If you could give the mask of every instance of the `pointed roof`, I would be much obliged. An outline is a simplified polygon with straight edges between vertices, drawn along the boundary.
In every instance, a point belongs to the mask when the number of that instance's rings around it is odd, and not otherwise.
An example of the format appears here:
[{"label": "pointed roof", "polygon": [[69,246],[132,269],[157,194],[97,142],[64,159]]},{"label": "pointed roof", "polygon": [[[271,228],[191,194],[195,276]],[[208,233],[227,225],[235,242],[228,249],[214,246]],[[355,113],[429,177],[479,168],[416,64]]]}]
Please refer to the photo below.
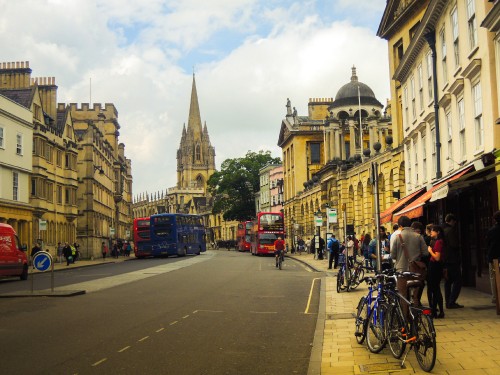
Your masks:
[{"label": "pointed roof", "polygon": [[193,78],[192,87],[190,107],[189,114],[187,132],[193,134],[197,134],[201,136],[202,132],[202,126],[200,113],[198,99],[195,79],[195,75],[193,73]]}]

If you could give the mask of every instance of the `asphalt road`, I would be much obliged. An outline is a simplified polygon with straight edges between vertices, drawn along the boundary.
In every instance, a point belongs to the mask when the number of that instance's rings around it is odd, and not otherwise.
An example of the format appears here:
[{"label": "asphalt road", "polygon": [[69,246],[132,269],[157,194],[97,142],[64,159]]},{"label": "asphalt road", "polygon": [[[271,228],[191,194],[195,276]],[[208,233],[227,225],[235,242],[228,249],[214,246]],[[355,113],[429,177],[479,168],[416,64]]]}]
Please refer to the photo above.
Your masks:
[{"label": "asphalt road", "polygon": [[[312,345],[319,301],[319,276],[294,260],[286,260],[283,271],[276,270],[273,257],[256,257],[236,252],[212,251],[197,257],[137,260],[70,271],[59,272],[80,285],[86,285],[90,290],[87,294],[68,298],[34,298],[0,299],[0,345],[2,374],[221,374],[306,374]],[[9,288],[14,283],[0,283],[0,293]]]}]

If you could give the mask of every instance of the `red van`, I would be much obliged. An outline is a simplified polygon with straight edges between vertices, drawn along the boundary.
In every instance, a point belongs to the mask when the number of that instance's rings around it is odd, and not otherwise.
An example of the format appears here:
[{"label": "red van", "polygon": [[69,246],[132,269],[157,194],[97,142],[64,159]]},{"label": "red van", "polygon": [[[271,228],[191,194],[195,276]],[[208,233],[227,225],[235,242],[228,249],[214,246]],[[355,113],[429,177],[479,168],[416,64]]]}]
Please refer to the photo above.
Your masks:
[{"label": "red van", "polygon": [[13,228],[9,224],[0,223],[0,277],[13,276],[19,276],[23,280],[27,280],[28,276],[28,261],[26,253],[26,247],[21,247],[17,236]]}]

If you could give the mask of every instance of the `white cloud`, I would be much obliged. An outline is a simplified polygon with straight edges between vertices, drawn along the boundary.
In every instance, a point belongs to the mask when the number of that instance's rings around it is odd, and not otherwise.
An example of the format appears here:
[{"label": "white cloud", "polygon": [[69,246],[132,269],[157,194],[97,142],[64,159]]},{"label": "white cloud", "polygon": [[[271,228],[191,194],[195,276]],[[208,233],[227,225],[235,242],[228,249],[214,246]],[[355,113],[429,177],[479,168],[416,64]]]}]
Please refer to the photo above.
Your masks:
[{"label": "white cloud", "polygon": [[[92,102],[113,102],[119,112],[120,142],[125,143],[126,156],[132,160],[135,193],[163,190],[176,183],[176,154],[183,125],[188,118],[192,73],[185,68],[190,61],[186,56],[190,53],[204,54],[202,63],[191,56],[196,67],[196,78],[202,121],[206,121],[219,166],[225,158],[241,157],[249,150],[268,149],[280,157],[280,149],[276,146],[287,97],[300,115],[306,115],[308,99],[312,97],[334,97],[339,88],[350,80],[351,65],[356,65],[359,79],[370,86],[383,105],[389,94],[387,43],[376,36],[373,24],[377,26],[385,4],[384,0],[364,0],[356,2],[341,0],[296,2],[281,0],[220,0],[201,3],[197,0],[171,1],[151,0],[138,2],[117,0],[98,1],[0,0],[0,41],[3,61],[29,61],[34,76],[55,76],[59,87],[58,102],[89,102],[91,77],[92,81]],[[341,13],[366,11],[364,17],[374,13],[371,28],[357,24],[354,16],[336,19],[336,13],[319,12],[320,5],[322,10],[331,8]]]}]

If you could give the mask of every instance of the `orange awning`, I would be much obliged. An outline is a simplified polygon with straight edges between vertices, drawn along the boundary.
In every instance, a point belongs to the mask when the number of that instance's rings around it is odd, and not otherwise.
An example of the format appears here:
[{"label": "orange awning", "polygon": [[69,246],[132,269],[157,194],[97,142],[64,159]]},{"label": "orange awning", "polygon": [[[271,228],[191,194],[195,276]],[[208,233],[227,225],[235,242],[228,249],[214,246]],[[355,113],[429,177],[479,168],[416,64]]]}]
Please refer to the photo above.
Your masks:
[{"label": "orange awning", "polygon": [[470,166],[465,169],[438,183],[428,190],[405,208],[398,212],[393,215],[393,220],[396,221],[402,216],[406,216],[410,218],[417,218],[423,216],[423,208],[425,204],[432,196],[433,192],[437,190],[446,184],[460,177],[470,171],[474,166]]},{"label": "orange awning", "polygon": [[405,204],[415,197],[425,189],[423,188],[420,189],[402,198],[395,202],[388,208],[380,214],[380,224],[384,224],[390,222],[392,222],[393,214],[393,213]]}]

